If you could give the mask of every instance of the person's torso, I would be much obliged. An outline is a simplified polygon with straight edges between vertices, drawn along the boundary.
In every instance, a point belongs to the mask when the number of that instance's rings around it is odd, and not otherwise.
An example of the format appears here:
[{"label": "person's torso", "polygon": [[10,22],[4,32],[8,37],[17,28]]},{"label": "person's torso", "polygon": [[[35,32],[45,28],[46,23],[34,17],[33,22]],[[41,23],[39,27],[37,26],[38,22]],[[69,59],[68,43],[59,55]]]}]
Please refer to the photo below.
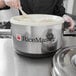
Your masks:
[{"label": "person's torso", "polygon": [[26,13],[30,14],[34,13],[32,14],[53,14],[53,11],[56,4],[57,0],[21,0],[21,4],[23,8],[23,9]]}]

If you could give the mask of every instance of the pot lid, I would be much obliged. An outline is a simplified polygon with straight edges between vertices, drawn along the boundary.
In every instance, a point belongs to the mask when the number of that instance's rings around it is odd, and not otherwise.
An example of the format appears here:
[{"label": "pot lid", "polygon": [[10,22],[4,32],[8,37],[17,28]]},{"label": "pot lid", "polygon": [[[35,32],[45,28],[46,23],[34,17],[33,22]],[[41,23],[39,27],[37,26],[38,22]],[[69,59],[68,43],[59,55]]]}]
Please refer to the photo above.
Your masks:
[{"label": "pot lid", "polygon": [[68,47],[64,49],[63,49],[56,53],[53,60],[54,64],[54,66],[55,66],[61,70],[62,70],[62,72],[66,73],[67,76],[76,76],[76,47]]},{"label": "pot lid", "polygon": [[41,25],[39,26],[44,25],[54,25],[61,24],[65,21],[64,20],[62,17],[53,15],[39,14],[31,14],[26,17],[22,15],[13,17],[11,18],[10,22],[17,25],[23,25],[28,26],[26,25],[31,26],[36,26],[39,25],[37,26]]}]

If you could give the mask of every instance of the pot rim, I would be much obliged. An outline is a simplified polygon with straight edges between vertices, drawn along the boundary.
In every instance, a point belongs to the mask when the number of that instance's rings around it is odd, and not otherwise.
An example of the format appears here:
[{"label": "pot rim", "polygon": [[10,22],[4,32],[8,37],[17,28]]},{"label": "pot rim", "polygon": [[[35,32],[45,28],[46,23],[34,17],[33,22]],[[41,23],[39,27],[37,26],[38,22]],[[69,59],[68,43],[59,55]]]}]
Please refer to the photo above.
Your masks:
[{"label": "pot rim", "polygon": [[[56,53],[53,58],[53,62],[54,68],[56,68],[59,72],[61,69],[62,72],[66,72],[67,69],[68,71],[68,72],[70,75],[69,71],[73,73],[72,74],[75,72],[76,68],[76,63],[75,65],[73,61],[72,63],[73,59],[72,61],[73,58],[76,54],[76,52],[74,52],[76,48],[76,46],[68,46],[66,47],[61,49],[57,52]],[[68,55],[69,59],[67,62],[67,65],[64,59],[65,57],[68,53],[69,52],[71,53]],[[71,67],[71,71],[70,69]],[[74,59],[75,61],[75,58]],[[69,68],[67,68],[67,67],[68,67]]]},{"label": "pot rim", "polygon": [[[54,15],[42,14],[29,14],[28,17],[34,17],[32,18],[31,19],[31,20],[27,21],[23,22],[25,21],[16,20],[17,17],[21,18],[22,16],[23,15],[17,16],[15,16],[10,19],[11,24],[21,25],[28,26],[40,26],[53,25],[59,25],[63,23],[64,23],[64,19],[62,17]],[[53,21],[49,22],[51,21],[45,22],[38,22],[32,21],[32,19],[34,20],[39,19],[37,20],[44,19],[45,18],[47,21],[47,19],[52,20],[53,20]],[[54,20],[55,22],[53,22]],[[38,17],[38,18],[37,19],[37,17]]]}]

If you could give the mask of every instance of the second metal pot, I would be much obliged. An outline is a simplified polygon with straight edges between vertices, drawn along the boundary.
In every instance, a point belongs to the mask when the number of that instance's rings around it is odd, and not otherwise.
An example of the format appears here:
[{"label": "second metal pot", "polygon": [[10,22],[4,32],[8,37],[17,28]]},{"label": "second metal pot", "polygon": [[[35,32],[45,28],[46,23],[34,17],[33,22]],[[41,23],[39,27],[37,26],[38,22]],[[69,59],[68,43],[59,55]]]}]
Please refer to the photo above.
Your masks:
[{"label": "second metal pot", "polygon": [[63,49],[62,49],[56,53],[53,59],[53,63],[54,67],[53,65],[53,71],[52,76],[76,76],[76,46],[70,46],[68,47],[67,47]]}]

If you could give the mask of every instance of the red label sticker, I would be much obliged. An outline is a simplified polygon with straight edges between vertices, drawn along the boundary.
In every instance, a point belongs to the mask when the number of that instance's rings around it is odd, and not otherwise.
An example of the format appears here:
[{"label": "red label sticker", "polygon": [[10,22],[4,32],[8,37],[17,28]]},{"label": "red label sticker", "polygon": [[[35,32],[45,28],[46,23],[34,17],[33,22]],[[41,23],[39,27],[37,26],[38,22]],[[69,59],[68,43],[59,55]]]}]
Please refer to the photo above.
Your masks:
[{"label": "red label sticker", "polygon": [[19,35],[16,35],[16,39],[19,41],[22,41],[22,39],[21,35],[17,34]]}]

